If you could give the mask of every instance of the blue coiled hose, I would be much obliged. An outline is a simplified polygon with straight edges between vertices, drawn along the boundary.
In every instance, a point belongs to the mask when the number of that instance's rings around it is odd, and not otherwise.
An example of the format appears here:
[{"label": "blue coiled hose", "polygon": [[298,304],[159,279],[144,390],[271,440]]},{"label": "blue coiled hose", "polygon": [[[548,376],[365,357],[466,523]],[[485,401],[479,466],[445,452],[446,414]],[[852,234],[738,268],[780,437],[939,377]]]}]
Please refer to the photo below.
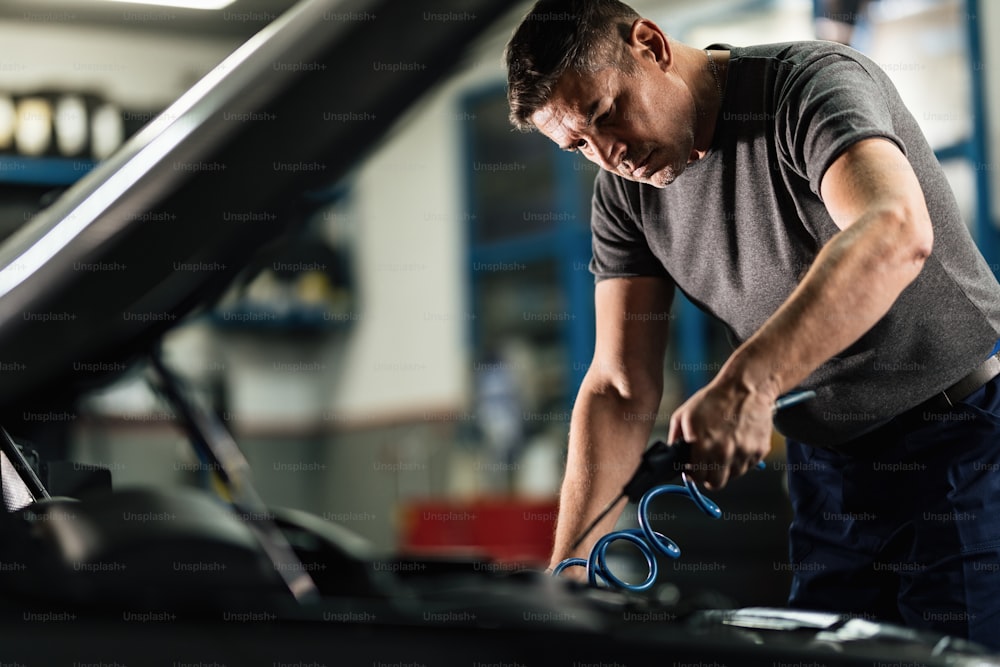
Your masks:
[{"label": "blue coiled hose", "polygon": [[[692,479],[682,472],[683,486],[674,484],[663,485],[652,488],[641,497],[637,510],[639,528],[611,532],[599,539],[592,549],[588,558],[568,558],[559,563],[553,570],[553,576],[558,576],[566,567],[577,566],[586,567],[590,586],[596,586],[599,578],[609,585],[631,591],[640,592],[650,589],[657,579],[658,569],[655,551],[674,559],[680,556],[681,551],[674,541],[652,528],[649,517],[649,503],[659,495],[674,494],[687,496],[706,514],[715,519],[720,518],[722,513],[717,504],[702,494]],[[606,564],[606,552],[609,545],[619,539],[635,544],[646,559],[649,573],[645,581],[640,584],[630,584],[621,580],[612,573]]]}]

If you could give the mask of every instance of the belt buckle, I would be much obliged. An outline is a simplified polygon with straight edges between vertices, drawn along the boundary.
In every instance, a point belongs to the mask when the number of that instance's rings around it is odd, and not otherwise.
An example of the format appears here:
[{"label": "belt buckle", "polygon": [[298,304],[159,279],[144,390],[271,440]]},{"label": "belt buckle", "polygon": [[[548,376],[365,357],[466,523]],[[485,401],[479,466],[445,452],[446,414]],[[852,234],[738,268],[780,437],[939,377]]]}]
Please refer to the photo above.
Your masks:
[{"label": "belt buckle", "polygon": [[947,392],[946,390],[941,392],[941,394],[944,398],[946,404],[947,404],[948,408],[953,408],[954,404]]}]

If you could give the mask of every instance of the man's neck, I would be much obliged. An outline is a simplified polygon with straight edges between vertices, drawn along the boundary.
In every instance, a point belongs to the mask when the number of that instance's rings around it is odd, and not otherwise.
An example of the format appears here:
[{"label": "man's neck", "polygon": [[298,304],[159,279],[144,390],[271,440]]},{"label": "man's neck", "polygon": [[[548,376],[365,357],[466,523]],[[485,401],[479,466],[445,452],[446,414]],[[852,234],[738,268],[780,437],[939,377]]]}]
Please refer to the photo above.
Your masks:
[{"label": "man's neck", "polygon": [[686,53],[690,75],[689,80],[695,100],[698,116],[692,155],[692,159],[701,159],[711,146],[718,117],[724,97],[729,60],[729,51],[696,49],[688,47]]}]

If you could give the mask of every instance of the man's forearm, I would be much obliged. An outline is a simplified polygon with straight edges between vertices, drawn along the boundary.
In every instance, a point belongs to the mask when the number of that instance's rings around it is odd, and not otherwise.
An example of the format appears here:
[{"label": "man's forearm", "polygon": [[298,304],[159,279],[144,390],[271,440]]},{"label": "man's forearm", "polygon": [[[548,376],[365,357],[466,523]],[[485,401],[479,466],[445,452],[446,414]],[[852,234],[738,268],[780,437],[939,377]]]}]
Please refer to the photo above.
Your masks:
[{"label": "man's forearm", "polygon": [[617,507],[593,531],[574,553],[569,548],[582,531],[609,501],[618,495],[638,465],[654,425],[662,391],[659,387],[647,389],[627,398],[612,387],[598,389],[595,382],[584,380],[572,414],[566,471],[560,495],[560,505],[551,568],[566,558],[574,556],[585,557],[594,541],[612,529],[625,503]]}]

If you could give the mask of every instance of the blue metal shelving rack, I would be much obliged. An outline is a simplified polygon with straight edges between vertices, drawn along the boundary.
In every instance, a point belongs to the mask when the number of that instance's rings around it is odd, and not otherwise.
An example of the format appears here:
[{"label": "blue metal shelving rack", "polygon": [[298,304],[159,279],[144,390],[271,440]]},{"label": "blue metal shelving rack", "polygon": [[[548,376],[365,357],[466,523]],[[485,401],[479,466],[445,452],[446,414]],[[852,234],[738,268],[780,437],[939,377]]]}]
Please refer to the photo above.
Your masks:
[{"label": "blue metal shelving rack", "polygon": [[51,157],[25,157],[10,155],[0,155],[0,184],[32,186],[63,186],[70,185],[91,170],[97,164],[94,160]]},{"label": "blue metal shelving rack", "polygon": [[[480,274],[472,268],[477,265],[498,263],[527,264],[543,261],[555,261],[560,289],[567,310],[575,319],[560,321],[561,335],[566,344],[566,365],[568,372],[565,394],[567,398],[566,409],[571,405],[592,358],[595,338],[594,325],[593,279],[587,268],[590,258],[589,225],[580,225],[578,220],[589,220],[589,206],[584,211],[579,202],[589,200],[589,194],[582,191],[582,185],[574,170],[574,157],[552,146],[549,153],[550,164],[555,180],[555,188],[551,202],[552,210],[569,215],[559,217],[552,228],[541,232],[522,234],[495,241],[484,241],[478,238],[474,174],[469,169],[465,170],[466,237],[467,257],[467,312],[476,313]],[[490,85],[466,94],[460,101],[459,117],[473,117],[479,102],[490,97],[505,96],[503,85]],[[476,137],[472,123],[463,123],[464,164],[472,164],[477,155]],[[477,338],[475,320],[471,320],[468,332],[469,349],[476,349],[480,342]]]},{"label": "blue metal shelving rack", "polygon": [[[1000,277],[1000,230],[993,220],[993,206],[990,177],[992,163],[989,146],[989,130],[985,84],[983,79],[984,61],[982,42],[986,28],[981,21],[981,0],[966,0],[965,24],[971,80],[971,97],[970,101],[973,124],[971,137],[953,148],[955,156],[970,160],[975,172],[976,196],[974,231],[977,243],[996,276]],[[939,150],[939,161],[953,156]]]}]

